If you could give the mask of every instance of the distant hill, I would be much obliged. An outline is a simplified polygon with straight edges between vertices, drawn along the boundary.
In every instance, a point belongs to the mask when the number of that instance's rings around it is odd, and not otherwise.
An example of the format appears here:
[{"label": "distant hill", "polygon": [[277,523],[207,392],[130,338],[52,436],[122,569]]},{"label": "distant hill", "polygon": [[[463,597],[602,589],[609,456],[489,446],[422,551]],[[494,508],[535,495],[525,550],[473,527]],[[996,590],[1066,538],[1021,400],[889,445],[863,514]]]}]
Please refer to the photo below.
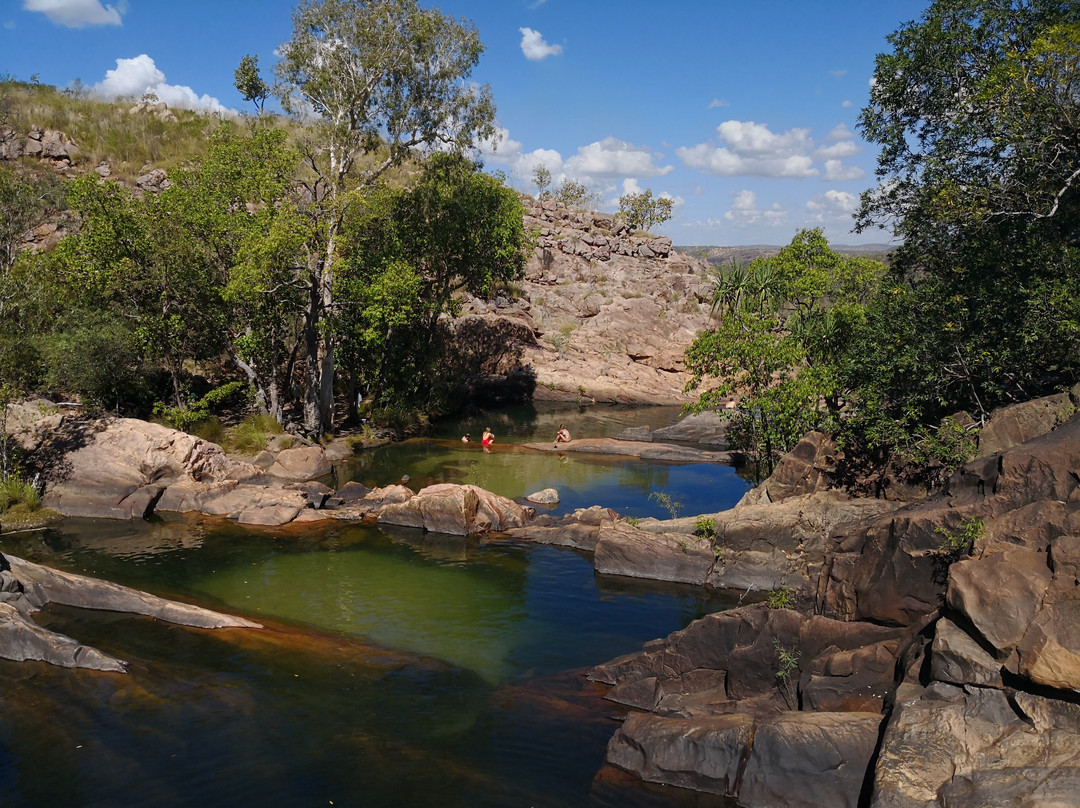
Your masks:
[{"label": "distant hill", "polygon": [[[738,246],[674,246],[675,251],[701,259],[716,267],[724,267],[733,264],[747,264],[760,256],[776,255],[782,247],[774,245],[742,245]],[[896,248],[892,245],[879,243],[862,245],[830,245],[832,249],[839,253],[875,259],[887,263],[889,254]]]}]

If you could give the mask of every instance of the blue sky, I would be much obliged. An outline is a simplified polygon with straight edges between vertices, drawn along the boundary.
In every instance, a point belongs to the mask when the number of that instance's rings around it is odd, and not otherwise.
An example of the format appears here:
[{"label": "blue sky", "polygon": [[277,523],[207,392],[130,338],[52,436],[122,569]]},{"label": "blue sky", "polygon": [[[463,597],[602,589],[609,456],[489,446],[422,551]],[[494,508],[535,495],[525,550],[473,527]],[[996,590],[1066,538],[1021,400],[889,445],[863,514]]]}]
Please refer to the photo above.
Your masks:
[{"label": "blue sky", "polygon": [[[504,171],[515,188],[532,193],[532,169],[543,162],[556,179],[573,178],[600,194],[606,210],[616,210],[621,193],[648,188],[675,199],[675,216],[658,230],[682,245],[786,244],[800,227],[821,227],[834,245],[890,241],[889,232],[851,233],[851,213],[861,192],[873,185],[877,150],[858,136],[857,116],[867,99],[875,55],[887,48],[886,35],[923,14],[930,0],[674,0],[667,2],[628,0],[420,0],[452,16],[471,19],[487,49],[471,79],[492,88],[503,138],[497,151],[484,157],[487,167]],[[149,89],[172,106],[245,111],[245,104],[233,86],[233,72],[244,54],[258,55],[266,80],[271,81],[275,47],[290,37],[293,0],[0,0],[0,73],[65,87],[76,79],[102,93],[140,96]]]}]

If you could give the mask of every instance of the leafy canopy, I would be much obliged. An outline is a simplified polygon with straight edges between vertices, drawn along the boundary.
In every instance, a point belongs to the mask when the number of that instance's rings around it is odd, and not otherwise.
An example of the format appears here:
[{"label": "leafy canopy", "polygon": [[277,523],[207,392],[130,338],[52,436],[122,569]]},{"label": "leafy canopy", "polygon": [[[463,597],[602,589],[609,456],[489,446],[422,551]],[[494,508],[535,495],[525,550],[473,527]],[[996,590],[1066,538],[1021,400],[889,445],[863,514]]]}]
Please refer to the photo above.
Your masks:
[{"label": "leafy canopy", "polygon": [[618,215],[622,216],[630,227],[634,229],[648,230],[670,219],[672,215],[674,200],[664,197],[654,197],[651,188],[641,192],[625,194],[620,198]]},{"label": "leafy canopy", "polygon": [[713,311],[720,319],[716,326],[698,336],[687,352],[687,368],[693,373],[690,389],[701,387],[708,377],[718,381],[701,393],[695,409],[721,408],[728,397],[741,394],[736,410],[727,410],[733,422],[730,433],[735,446],[745,454],[758,478],[768,476],[778,458],[791,449],[808,430],[834,428],[852,392],[845,384],[844,377],[854,339],[864,326],[869,301],[873,300],[885,269],[879,262],[841,255],[830,249],[820,229],[800,231],[776,256],[760,256],[747,267],[736,266],[716,278]]}]

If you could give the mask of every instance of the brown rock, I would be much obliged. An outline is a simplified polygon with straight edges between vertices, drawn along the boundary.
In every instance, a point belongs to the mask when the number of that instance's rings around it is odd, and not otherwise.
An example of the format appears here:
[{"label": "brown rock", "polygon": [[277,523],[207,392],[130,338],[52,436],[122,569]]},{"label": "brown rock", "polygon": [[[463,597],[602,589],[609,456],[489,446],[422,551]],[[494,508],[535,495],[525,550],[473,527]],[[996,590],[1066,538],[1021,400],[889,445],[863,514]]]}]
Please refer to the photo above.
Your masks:
[{"label": "brown rock", "polygon": [[970,685],[1002,687],[1001,664],[974,639],[950,620],[942,619],[937,623],[931,653],[931,674],[934,680],[960,685]]},{"label": "brown rock", "polygon": [[322,447],[314,446],[283,450],[279,452],[274,463],[266,472],[273,476],[284,479],[295,480],[311,480],[329,475],[333,468],[331,463]]},{"label": "brown rock", "polygon": [[608,762],[633,773],[647,781],[683,787],[716,794],[729,795],[736,793],[739,766],[749,742],[754,719],[746,713],[688,719],[675,719],[634,712],[629,716],[610,741],[607,754]]},{"label": "brown rock", "polygon": [[681,534],[655,534],[639,530],[621,522],[601,529],[594,551],[594,565],[598,573],[631,577],[645,577],[656,580],[690,583],[700,585],[704,584],[716,558],[711,544],[707,539]]},{"label": "brown rock", "polygon": [[1039,609],[1052,576],[1045,554],[1021,548],[1014,549],[976,559],[967,559],[953,564],[949,571],[948,604],[967,617],[987,641],[1004,656],[1021,640]]},{"label": "brown rock", "polygon": [[1080,690],[1080,601],[1074,598],[1058,599],[1045,604],[1033,621],[1017,647],[1019,655],[1019,672],[1039,685],[1068,690]]},{"label": "brown rock", "polygon": [[1011,448],[1054,429],[1074,411],[1074,403],[1067,392],[1006,406],[994,411],[979,434],[977,457],[985,457]]},{"label": "brown rock", "polygon": [[875,751],[882,717],[877,713],[846,713],[786,713],[774,718],[759,720],[754,733],[751,750],[738,789],[738,803],[749,808],[769,808],[782,805],[791,808],[855,808],[859,805],[867,770]]}]

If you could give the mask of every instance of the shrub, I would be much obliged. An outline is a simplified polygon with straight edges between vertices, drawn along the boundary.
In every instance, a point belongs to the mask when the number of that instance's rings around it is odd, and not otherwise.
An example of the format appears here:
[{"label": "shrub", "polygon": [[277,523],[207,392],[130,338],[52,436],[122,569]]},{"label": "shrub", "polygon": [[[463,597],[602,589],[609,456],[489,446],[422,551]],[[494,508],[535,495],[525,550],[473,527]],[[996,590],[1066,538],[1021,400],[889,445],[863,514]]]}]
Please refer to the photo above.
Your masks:
[{"label": "shrub", "polygon": [[793,590],[789,587],[785,586],[775,590],[771,591],[768,596],[766,601],[769,607],[773,609],[790,609],[793,605]]},{"label": "shrub", "polygon": [[26,480],[20,475],[15,474],[10,476],[0,484],[0,512],[5,512],[14,507],[21,506],[26,510],[33,511],[40,506],[40,493],[34,484],[30,481]]},{"label": "shrub", "polygon": [[695,535],[711,540],[715,538],[716,534],[715,518],[702,516],[697,519],[694,524],[694,531]]},{"label": "shrub", "polygon": [[682,510],[683,504],[679,501],[673,499],[668,493],[661,491],[655,491],[649,494],[649,499],[654,500],[670,514],[670,518],[674,519],[678,517]]}]

